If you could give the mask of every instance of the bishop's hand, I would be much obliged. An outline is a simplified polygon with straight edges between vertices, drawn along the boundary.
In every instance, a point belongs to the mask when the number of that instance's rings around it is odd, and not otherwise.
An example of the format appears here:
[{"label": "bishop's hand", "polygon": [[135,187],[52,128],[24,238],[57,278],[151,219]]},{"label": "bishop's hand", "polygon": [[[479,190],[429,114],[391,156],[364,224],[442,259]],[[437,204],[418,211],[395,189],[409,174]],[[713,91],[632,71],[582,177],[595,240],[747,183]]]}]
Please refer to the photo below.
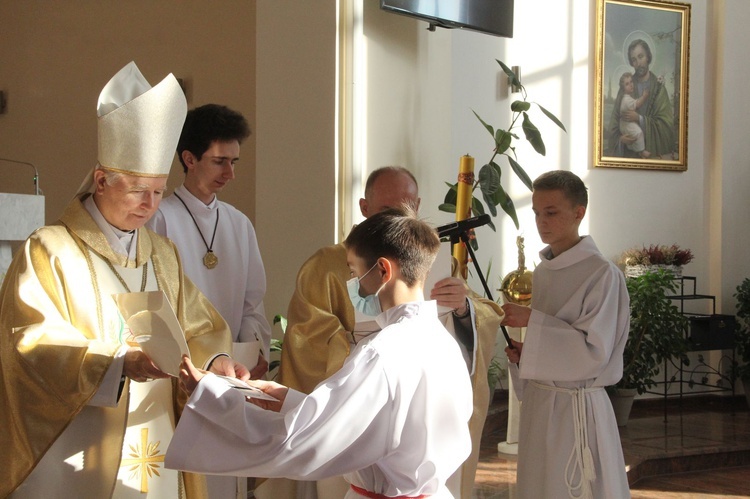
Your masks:
[{"label": "bishop's hand", "polygon": [[130,347],[124,356],[123,375],[136,382],[146,382],[155,379],[166,378],[170,375],[165,373],[158,368],[147,354],[137,347]]}]

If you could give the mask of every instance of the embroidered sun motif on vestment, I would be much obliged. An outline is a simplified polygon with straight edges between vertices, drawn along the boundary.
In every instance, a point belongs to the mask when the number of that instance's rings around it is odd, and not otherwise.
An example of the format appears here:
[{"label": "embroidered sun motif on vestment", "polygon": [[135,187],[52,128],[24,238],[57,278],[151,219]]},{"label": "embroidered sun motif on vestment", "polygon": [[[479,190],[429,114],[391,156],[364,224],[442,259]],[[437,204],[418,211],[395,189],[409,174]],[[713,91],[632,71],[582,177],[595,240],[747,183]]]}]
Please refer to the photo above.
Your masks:
[{"label": "embroidered sun motif on vestment", "polygon": [[130,472],[130,478],[135,479],[140,476],[141,482],[140,491],[144,493],[148,493],[148,479],[160,476],[158,463],[164,462],[165,454],[159,454],[159,449],[160,441],[152,442],[148,442],[148,428],[141,428],[141,443],[137,445],[129,445],[130,452],[128,454],[131,458],[124,458],[121,462],[121,467],[127,467]]}]

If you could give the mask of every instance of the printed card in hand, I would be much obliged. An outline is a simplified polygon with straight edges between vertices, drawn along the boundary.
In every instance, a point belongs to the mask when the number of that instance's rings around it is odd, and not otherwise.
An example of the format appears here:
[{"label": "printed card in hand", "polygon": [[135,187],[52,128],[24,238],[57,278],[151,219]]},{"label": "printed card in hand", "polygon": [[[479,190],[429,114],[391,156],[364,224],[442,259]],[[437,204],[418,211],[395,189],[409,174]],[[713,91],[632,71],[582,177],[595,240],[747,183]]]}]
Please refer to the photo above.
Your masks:
[{"label": "printed card in hand", "polygon": [[220,375],[215,375],[225,381],[233,388],[241,390],[246,397],[272,401],[277,401],[279,400],[267,394],[258,388],[250,386],[246,382],[239,379]]},{"label": "printed card in hand", "polygon": [[162,371],[176,377],[179,375],[180,365],[183,355],[190,355],[182,329],[172,308],[163,291],[158,291],[115,294],[113,297],[135,341]]}]

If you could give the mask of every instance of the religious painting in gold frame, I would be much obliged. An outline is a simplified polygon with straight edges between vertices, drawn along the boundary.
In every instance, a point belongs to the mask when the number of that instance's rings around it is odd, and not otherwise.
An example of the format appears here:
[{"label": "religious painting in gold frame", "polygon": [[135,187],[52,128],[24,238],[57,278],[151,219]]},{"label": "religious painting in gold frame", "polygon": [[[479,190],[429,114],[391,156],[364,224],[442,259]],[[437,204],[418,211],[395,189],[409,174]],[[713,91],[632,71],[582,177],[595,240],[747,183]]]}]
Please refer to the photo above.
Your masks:
[{"label": "religious painting in gold frame", "polygon": [[687,128],[690,22],[690,5],[676,2],[649,0],[597,0],[596,72],[594,163],[596,167],[629,168],[681,171],[687,170]]}]

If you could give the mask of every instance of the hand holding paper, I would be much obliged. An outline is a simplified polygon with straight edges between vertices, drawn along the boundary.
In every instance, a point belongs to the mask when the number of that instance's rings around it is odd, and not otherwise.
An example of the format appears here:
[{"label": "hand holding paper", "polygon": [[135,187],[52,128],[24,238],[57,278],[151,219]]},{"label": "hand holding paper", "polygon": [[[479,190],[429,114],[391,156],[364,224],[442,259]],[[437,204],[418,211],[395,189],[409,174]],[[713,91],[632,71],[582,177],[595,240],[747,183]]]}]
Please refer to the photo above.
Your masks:
[{"label": "hand holding paper", "polygon": [[137,348],[130,348],[125,355],[123,367],[123,374],[134,381],[139,382],[146,382],[153,379],[168,378],[169,375],[161,370],[155,365],[150,357],[141,350]]},{"label": "hand holding paper", "polygon": [[468,290],[463,280],[456,277],[447,277],[438,281],[430,291],[430,299],[436,300],[439,306],[446,307],[458,312],[460,316],[466,313]]},{"label": "hand holding paper", "polygon": [[153,292],[127,293],[113,295],[118,307],[130,330],[134,339],[145,353],[161,371],[173,376],[178,377],[182,355],[189,355],[189,351],[185,340],[183,331],[169,302],[162,290]]},{"label": "hand holding paper", "polygon": [[219,356],[210,364],[210,371],[218,375],[232,379],[236,378],[243,381],[250,378],[250,372],[246,366],[227,356]]},{"label": "hand holding paper", "polygon": [[[196,388],[198,384],[205,376],[210,374],[209,372],[196,368],[190,359],[186,354],[182,359],[179,379],[180,377],[181,386],[190,396]],[[259,388],[249,385],[247,382],[231,377],[219,375],[215,375],[232,387],[241,390],[246,398],[259,399],[271,402],[280,402],[278,399],[265,393]]]}]

